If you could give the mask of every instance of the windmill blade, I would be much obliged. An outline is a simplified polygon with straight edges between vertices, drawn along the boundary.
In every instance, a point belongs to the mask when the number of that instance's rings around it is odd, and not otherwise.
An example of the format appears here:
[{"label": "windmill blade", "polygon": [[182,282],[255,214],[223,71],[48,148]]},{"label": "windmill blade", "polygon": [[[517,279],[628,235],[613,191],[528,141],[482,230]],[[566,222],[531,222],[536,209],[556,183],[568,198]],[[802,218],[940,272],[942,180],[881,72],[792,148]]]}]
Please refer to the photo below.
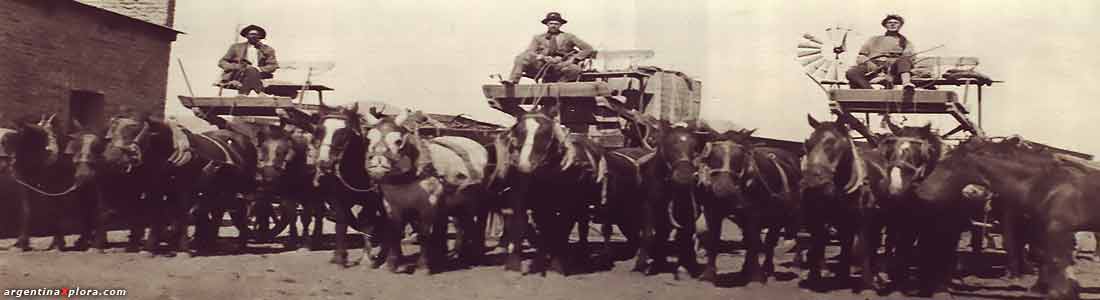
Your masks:
[{"label": "windmill blade", "polygon": [[832,81],[836,81],[836,80],[839,76],[838,77],[839,70],[837,64],[838,61],[832,61],[823,69],[825,69],[825,73],[823,77],[823,79]]},{"label": "windmill blade", "polygon": [[798,48],[801,49],[822,49],[822,45],[807,42],[803,42],[798,44]]},{"label": "windmill blade", "polygon": [[822,53],[822,51],[820,50],[802,50],[804,51],[799,51],[797,57],[804,57],[814,55],[818,55]]},{"label": "windmill blade", "polygon": [[826,59],[822,59],[815,62],[804,67],[804,71],[805,70],[807,74],[813,74],[824,65],[826,65],[827,60]]},{"label": "windmill blade", "polygon": [[817,56],[812,56],[797,58],[798,62],[799,61],[802,66],[806,66],[816,62],[820,60],[824,59],[825,55],[815,55]]},{"label": "windmill blade", "polygon": [[824,42],[823,42],[815,36],[808,33],[804,33],[803,36],[803,38],[818,44],[824,45]]}]

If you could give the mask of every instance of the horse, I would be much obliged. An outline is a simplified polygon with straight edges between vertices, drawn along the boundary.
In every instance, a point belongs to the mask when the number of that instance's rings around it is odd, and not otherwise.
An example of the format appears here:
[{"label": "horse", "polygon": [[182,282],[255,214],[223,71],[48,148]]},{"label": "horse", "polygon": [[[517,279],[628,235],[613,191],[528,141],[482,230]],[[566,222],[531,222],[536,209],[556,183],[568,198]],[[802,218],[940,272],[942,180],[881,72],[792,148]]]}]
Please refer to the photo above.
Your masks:
[{"label": "horse", "polygon": [[[316,191],[311,182],[315,176],[315,168],[308,159],[310,148],[308,134],[300,133],[274,126],[263,126],[258,133],[257,195],[256,200],[265,208],[269,207],[265,203],[277,201],[280,203],[281,217],[289,219],[289,236],[284,242],[284,247],[288,249],[296,248],[299,244],[299,240],[297,208],[300,202],[307,213],[301,217],[302,225],[301,236],[307,238],[306,247],[313,250],[318,247],[323,221],[321,202],[315,199]],[[267,228],[268,218],[261,218],[256,226]],[[312,234],[308,230],[312,222],[314,226]]]},{"label": "horse", "polygon": [[[513,213],[506,220],[505,230],[509,243],[505,265],[505,271],[522,272],[522,239],[529,233],[537,251],[527,274],[540,273],[546,275],[548,261],[552,270],[566,276],[572,271],[567,269],[569,234],[574,224],[578,224],[582,244],[586,241],[588,232],[587,208],[588,204],[599,199],[601,191],[603,151],[599,146],[584,137],[567,135],[555,118],[560,112],[557,105],[544,105],[541,110],[527,112],[517,116],[515,124],[497,138],[495,145],[497,162],[493,182],[501,182],[510,187],[506,198]],[[532,210],[535,228],[534,232],[528,232],[528,209]]]},{"label": "horse", "polygon": [[[374,186],[365,169],[366,147],[367,141],[362,133],[361,122],[363,115],[359,113],[358,102],[350,107],[330,107],[322,105],[312,123],[308,125],[313,131],[312,148],[316,149],[308,159],[313,161],[315,167],[313,185],[316,189],[318,197],[324,200],[335,214],[335,248],[330,262],[344,267],[349,266],[346,239],[348,227],[352,226],[363,234],[365,239],[364,254],[368,254],[373,244],[380,236],[373,234],[383,222],[384,215],[380,193]],[[376,256],[365,255],[374,266],[380,266],[381,260]],[[351,207],[357,204],[363,208],[358,216],[352,215]]]},{"label": "horse", "polygon": [[[805,284],[821,280],[821,269],[824,265],[824,251],[828,237],[827,225],[835,226],[838,231],[841,248],[839,271],[836,276],[845,281],[849,280],[851,263],[854,257],[853,250],[861,250],[862,281],[853,288],[857,291],[877,288],[876,271],[872,265],[881,241],[880,235],[883,221],[879,213],[885,205],[879,200],[887,200],[885,161],[881,154],[873,149],[857,146],[850,134],[850,129],[845,124],[836,122],[820,122],[807,114],[808,123],[814,130],[804,144],[806,154],[802,161],[801,169],[802,175],[801,185],[805,224],[813,239],[808,253],[809,273]],[[860,238],[860,248],[853,244],[857,234]]]},{"label": "horse", "polygon": [[677,229],[676,242],[677,264],[685,268],[693,276],[698,275],[700,270],[694,249],[695,221],[698,215],[698,207],[693,194],[698,181],[696,176],[698,171],[697,158],[702,152],[706,141],[704,137],[699,135],[694,125],[686,123],[671,124],[666,121],[661,121],[652,133],[656,146],[656,151],[651,161],[645,165],[642,174],[646,196],[641,204],[640,222],[641,226],[640,245],[633,270],[653,276],[669,266],[663,245],[673,229]]},{"label": "horse", "polygon": [[[917,257],[915,251],[918,239],[927,240],[943,238],[931,233],[921,234],[924,216],[914,212],[928,211],[916,198],[913,192],[923,179],[935,169],[937,163],[942,157],[946,149],[941,137],[932,131],[930,123],[923,126],[899,126],[885,118],[884,122],[892,133],[883,138],[877,147],[886,160],[885,166],[888,171],[888,197],[880,206],[887,218],[887,252],[891,255],[892,261],[888,271],[892,285],[896,286],[902,281],[908,278],[908,269],[913,259]],[[926,284],[930,284],[931,280],[921,280]]]},{"label": "horse", "polygon": [[[743,129],[717,133],[706,143],[702,152],[696,159],[699,170],[700,189],[695,195],[702,206],[707,225],[704,241],[707,257],[707,264],[699,279],[707,281],[715,281],[717,273],[716,261],[722,229],[722,221],[730,216],[740,227],[747,250],[741,273],[752,282],[766,283],[768,278],[774,271],[774,251],[782,231],[791,240],[799,229],[801,200],[798,185],[801,179],[798,155],[778,148],[756,146],[750,138],[754,130]],[[762,242],[760,238],[763,229],[768,229],[766,240]],[[765,255],[762,267],[759,260],[759,254]]]},{"label": "horse", "polygon": [[949,211],[974,212],[979,210],[981,205],[972,201],[958,201],[958,192],[971,184],[987,187],[999,196],[995,197],[1008,209],[1017,210],[1020,215],[1029,215],[1038,227],[1037,243],[1039,250],[1040,262],[1039,279],[1033,289],[1041,291],[1045,290],[1049,299],[1078,299],[1072,265],[1073,240],[1075,231],[1094,231],[1100,228],[1100,202],[1093,201],[1100,193],[1100,172],[1088,169],[1060,160],[1052,153],[1018,138],[1011,138],[998,142],[987,140],[981,137],[973,137],[945,157],[916,191],[921,200]]},{"label": "horse", "polygon": [[609,150],[605,155],[606,165],[606,178],[604,182],[604,197],[597,213],[603,224],[602,230],[604,241],[604,249],[597,262],[600,266],[611,266],[614,260],[613,249],[611,241],[612,225],[617,225],[626,239],[632,256],[637,253],[641,231],[641,223],[637,217],[641,214],[642,203],[647,197],[642,172],[655,156],[655,150],[640,147],[632,147]]},{"label": "horse", "polygon": [[[11,249],[19,251],[30,250],[30,233],[32,206],[35,202],[41,204],[41,195],[35,191],[40,191],[43,183],[48,183],[57,157],[56,144],[51,132],[39,124],[34,124],[24,121],[19,121],[9,128],[0,128],[0,143],[3,143],[4,154],[0,159],[0,169],[4,170],[8,188],[3,192],[11,193],[20,205],[19,222],[20,227],[18,239]],[[64,238],[57,233],[48,249],[61,249],[64,245]]]},{"label": "horse", "polygon": [[421,139],[417,133],[416,123],[427,117],[418,112],[402,111],[398,116],[378,118],[371,114],[366,116],[368,127],[366,137],[369,142],[365,165],[372,180],[377,183],[382,191],[385,211],[389,220],[383,248],[387,250],[386,265],[391,272],[397,272],[401,253],[400,240],[409,214],[415,214],[418,222],[417,230],[422,238],[419,267],[429,274],[436,272],[446,250],[448,217],[455,217],[458,234],[456,238],[456,248],[461,262],[472,264],[476,262],[484,248],[485,211],[480,203],[487,193],[484,183],[488,156],[487,150],[474,140],[465,137],[443,136],[430,139]]},{"label": "horse", "polygon": [[[103,161],[102,156],[105,146],[103,136],[93,130],[86,128],[78,121],[74,120],[72,128],[75,129],[68,136],[68,141],[65,145],[62,153],[66,159],[72,166],[73,187],[76,188],[75,193],[76,201],[84,205],[87,209],[81,212],[86,219],[85,222],[87,226],[86,233],[90,235],[91,243],[88,247],[87,251],[101,254],[106,247],[107,224],[111,215],[104,213],[107,207],[100,182],[100,171]],[[88,241],[83,236],[78,242],[78,248],[82,241]]]},{"label": "horse", "polygon": [[245,201],[235,198],[236,194],[251,191],[254,187],[256,149],[248,136],[229,130],[217,130],[195,135],[177,125],[164,122],[139,113],[111,118],[105,138],[109,141],[104,152],[107,173],[115,175],[106,183],[115,186],[107,189],[129,192],[128,197],[140,197],[144,192],[144,199],[130,199],[122,205],[134,205],[140,208],[136,211],[143,219],[134,224],[131,240],[139,239],[146,226],[150,228],[145,245],[145,251],[154,252],[166,221],[171,222],[177,236],[176,255],[191,256],[191,246],[186,233],[191,217],[196,221],[195,238],[200,251],[208,250],[216,237],[222,210],[233,209],[233,222],[240,232],[238,239],[238,252],[246,247],[249,233],[245,218]]}]

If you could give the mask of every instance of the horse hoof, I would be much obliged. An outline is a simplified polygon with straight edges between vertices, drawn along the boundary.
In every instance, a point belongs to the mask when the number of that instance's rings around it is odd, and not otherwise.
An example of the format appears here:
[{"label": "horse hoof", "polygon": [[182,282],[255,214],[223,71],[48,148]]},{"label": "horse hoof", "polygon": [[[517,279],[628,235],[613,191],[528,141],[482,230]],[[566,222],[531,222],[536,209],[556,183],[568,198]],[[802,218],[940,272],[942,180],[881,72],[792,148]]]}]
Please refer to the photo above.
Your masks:
[{"label": "horse hoof", "polygon": [[699,279],[701,281],[712,282],[716,282],[717,278],[717,274],[715,270],[707,268],[709,269],[705,270],[700,274]]},{"label": "horse hoof", "polygon": [[746,288],[754,289],[755,288],[761,288],[765,286],[763,282],[752,280],[754,281],[751,281],[746,284]]},{"label": "horse hoof", "polygon": [[150,258],[154,257],[153,253],[149,251],[143,250],[139,252],[138,255],[145,258]]},{"label": "horse hoof", "polygon": [[105,251],[104,249],[96,248],[89,248],[85,250],[85,253],[92,254],[101,254],[105,253]]},{"label": "horse hoof", "polygon": [[[178,252],[176,253],[176,257],[184,259],[189,259],[193,257],[193,255],[191,252],[185,251],[181,251],[183,252]],[[150,254],[151,256],[151,251]]]},{"label": "horse hoof", "polygon": [[522,262],[519,258],[515,259],[509,257],[505,265],[505,269],[506,271],[517,272],[522,272],[523,267],[522,266]]}]

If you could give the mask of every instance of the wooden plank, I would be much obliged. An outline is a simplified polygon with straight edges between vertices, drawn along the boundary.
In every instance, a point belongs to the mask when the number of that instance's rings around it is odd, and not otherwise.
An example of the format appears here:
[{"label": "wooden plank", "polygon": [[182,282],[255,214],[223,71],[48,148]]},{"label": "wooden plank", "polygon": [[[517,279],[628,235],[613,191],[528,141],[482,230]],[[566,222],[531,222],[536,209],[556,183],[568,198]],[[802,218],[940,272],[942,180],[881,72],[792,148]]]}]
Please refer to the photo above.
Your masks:
[{"label": "wooden plank", "polygon": [[894,90],[855,89],[834,89],[829,91],[829,98],[834,101],[841,102],[885,102],[908,103],[945,103],[957,101],[957,94],[953,91],[931,90],[915,90],[911,101],[904,101],[904,91],[900,89]]},{"label": "wooden plank", "polygon": [[180,95],[179,98],[182,104],[186,107],[226,107],[249,108],[284,108],[295,107],[291,98],[281,97],[192,97]]},{"label": "wooden plank", "polygon": [[568,83],[526,84],[508,86],[496,84],[488,85],[483,86],[484,95],[488,98],[496,99],[507,98],[568,97],[587,97],[610,96],[610,90],[605,82],[570,82]]}]

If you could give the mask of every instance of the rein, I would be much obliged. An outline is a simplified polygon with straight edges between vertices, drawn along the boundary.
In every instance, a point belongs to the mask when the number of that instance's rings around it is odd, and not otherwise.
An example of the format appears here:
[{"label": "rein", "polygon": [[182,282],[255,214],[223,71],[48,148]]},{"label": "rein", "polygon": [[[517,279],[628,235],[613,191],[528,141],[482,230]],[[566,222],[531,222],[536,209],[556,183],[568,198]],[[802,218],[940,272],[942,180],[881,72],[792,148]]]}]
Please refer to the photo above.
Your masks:
[{"label": "rein", "polygon": [[73,192],[81,187],[81,184],[75,183],[67,189],[61,192],[56,193],[52,193],[38,188],[22,180],[16,176],[12,176],[13,181],[25,187],[30,190],[35,192],[41,195],[49,197],[58,197],[66,195]]}]

